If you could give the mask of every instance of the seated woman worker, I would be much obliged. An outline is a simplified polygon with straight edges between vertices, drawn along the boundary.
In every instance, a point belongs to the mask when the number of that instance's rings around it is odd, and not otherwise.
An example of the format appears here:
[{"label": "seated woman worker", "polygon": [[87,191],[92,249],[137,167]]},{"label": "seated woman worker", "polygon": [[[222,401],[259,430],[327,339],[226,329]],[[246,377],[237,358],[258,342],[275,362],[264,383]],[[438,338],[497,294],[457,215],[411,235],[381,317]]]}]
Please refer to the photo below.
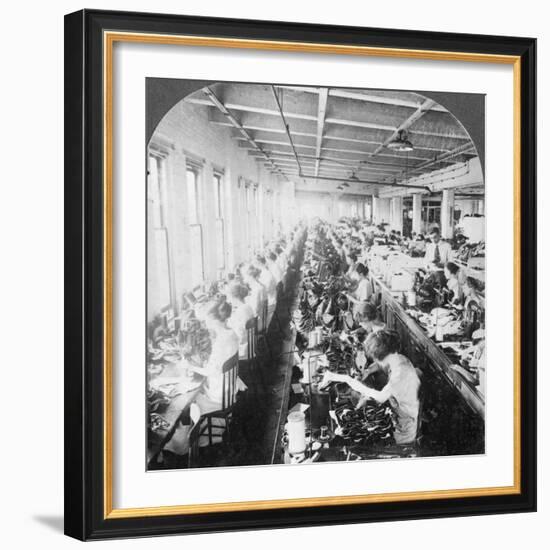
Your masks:
[{"label": "seated woman worker", "polygon": [[367,303],[364,308],[363,312],[357,315],[357,321],[361,328],[365,330],[368,334],[376,332],[386,329],[386,325],[380,319],[378,315],[378,310],[376,306],[372,303]]},{"label": "seated woman worker", "polygon": [[399,353],[400,342],[397,333],[387,330],[383,330],[369,334],[364,345],[367,356],[371,357],[375,362],[369,369],[370,373],[381,368],[387,375],[387,383],[382,389],[376,390],[349,376],[326,371],[324,378],[320,386],[322,388],[332,382],[344,382],[361,395],[357,408],[362,407],[368,399],[372,399],[380,403],[388,401],[396,416],[396,425],[394,435],[395,440],[398,445],[408,445],[414,443],[417,435],[419,408],[419,396],[420,380],[415,368],[407,358]]},{"label": "seated woman worker", "polygon": [[452,262],[447,262],[444,269],[444,274],[447,281],[446,285],[449,293],[449,301],[452,305],[461,304],[463,300],[463,291],[462,286],[459,281],[459,274],[460,268],[456,263]]},{"label": "seated woman worker", "polygon": [[356,271],[358,278],[358,285],[354,291],[345,295],[354,304],[353,308],[355,315],[363,313],[367,304],[371,298],[372,292],[372,285],[369,278],[369,271],[368,267],[360,263],[356,264]]},{"label": "seated woman worker", "polygon": [[[210,333],[212,342],[212,349],[208,361],[202,366],[195,364],[190,365],[191,370],[204,377],[204,382],[201,389],[196,395],[194,401],[197,405],[201,415],[221,409],[223,398],[223,374],[222,367],[226,361],[239,352],[239,339],[233,330],[227,326],[227,321],[231,315],[232,309],[231,305],[223,299],[215,299],[204,305],[201,309],[200,315]],[[188,453],[188,437],[191,421],[189,413],[189,402],[183,410],[177,426],[172,437],[163,448],[175,454],[182,455]],[[225,422],[221,419],[213,419],[213,443],[219,443],[225,429]],[[244,390],[246,387],[239,378],[236,391]],[[199,445],[203,446],[209,443],[207,438],[200,438]],[[182,395],[175,398],[184,401],[186,396]]]}]

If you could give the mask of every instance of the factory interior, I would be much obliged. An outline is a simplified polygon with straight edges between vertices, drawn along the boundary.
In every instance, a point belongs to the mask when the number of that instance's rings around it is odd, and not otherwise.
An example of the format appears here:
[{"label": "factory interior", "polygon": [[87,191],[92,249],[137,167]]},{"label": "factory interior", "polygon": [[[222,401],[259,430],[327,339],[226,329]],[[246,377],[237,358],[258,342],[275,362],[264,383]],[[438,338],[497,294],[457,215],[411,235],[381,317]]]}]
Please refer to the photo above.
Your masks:
[{"label": "factory interior", "polygon": [[160,120],[147,144],[147,310],[146,387],[147,470],[152,470],[410,458],[481,454],[485,453],[485,199],[484,168],[479,143],[449,109],[426,94],[410,91],[217,82],[204,85],[177,101]]}]

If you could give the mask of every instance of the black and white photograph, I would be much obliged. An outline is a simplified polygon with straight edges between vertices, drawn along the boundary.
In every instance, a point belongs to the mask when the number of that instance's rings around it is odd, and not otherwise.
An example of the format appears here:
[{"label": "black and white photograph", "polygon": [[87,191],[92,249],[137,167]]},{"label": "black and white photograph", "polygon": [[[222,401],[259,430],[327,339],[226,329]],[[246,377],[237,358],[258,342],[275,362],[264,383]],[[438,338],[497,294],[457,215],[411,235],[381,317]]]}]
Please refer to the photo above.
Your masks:
[{"label": "black and white photograph", "polygon": [[182,97],[159,121],[146,145],[146,236],[146,389],[146,467],[147,471],[382,460],[424,460],[486,453],[485,244],[486,239],[485,146],[486,107],[484,94],[406,89],[385,89],[152,78],[147,78],[146,118],[155,110],[155,99],[179,92]]}]

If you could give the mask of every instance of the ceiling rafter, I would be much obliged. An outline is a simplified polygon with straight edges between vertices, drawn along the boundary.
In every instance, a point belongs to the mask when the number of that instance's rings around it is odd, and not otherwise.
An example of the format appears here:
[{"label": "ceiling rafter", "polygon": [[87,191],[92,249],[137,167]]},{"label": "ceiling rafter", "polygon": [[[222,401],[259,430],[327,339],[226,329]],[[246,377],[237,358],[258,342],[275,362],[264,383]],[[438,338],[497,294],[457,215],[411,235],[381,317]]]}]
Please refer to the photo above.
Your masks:
[{"label": "ceiling rafter", "polygon": [[[262,86],[257,89],[238,84],[217,84],[203,88],[204,95],[186,98],[186,102],[209,107],[208,116],[212,123],[232,128],[231,137],[254,158],[271,171],[290,181],[296,181],[300,177],[330,181],[344,181],[353,176],[369,185],[381,187],[400,185],[405,188],[408,173],[419,176],[476,156],[475,149],[469,137],[459,125],[453,122],[446,109],[427,98],[420,104],[413,94],[394,92],[378,95],[367,90],[337,89],[325,87]],[[416,152],[406,156],[386,149],[391,140],[396,138],[401,130],[407,130]],[[432,113],[416,130],[414,124],[428,112]]]},{"label": "ceiling rafter", "polygon": [[470,142],[459,146],[453,150],[449,152],[429,160],[417,166],[403,170],[403,171],[396,175],[396,178],[398,178],[409,173],[423,172],[425,169],[430,167],[443,161],[446,161],[456,157],[457,156],[463,154],[467,154],[469,151],[474,149],[474,145]]},{"label": "ceiling rafter", "polygon": [[[413,108],[417,108],[419,104],[411,100],[400,99],[392,97],[380,96],[367,93],[360,91],[354,91],[346,89],[335,88],[331,88],[329,92],[329,96],[355,100],[373,103],[406,107]],[[320,88],[312,87],[288,86],[277,86],[280,88],[315,94],[319,93]],[[443,107],[435,103],[431,110],[442,112],[449,112]]]},{"label": "ceiling rafter", "polygon": [[[357,171],[363,164],[368,163],[383,150],[384,150],[391,141],[397,138],[400,132],[407,130],[416,122],[436,104],[432,99],[426,99],[410,116],[405,119],[395,131],[371,153],[367,156],[370,158],[366,161],[360,161],[356,168]],[[407,161],[408,163],[408,156]]]},{"label": "ceiling rafter", "polygon": [[[394,125],[363,121],[350,120],[339,117],[329,117],[324,120],[328,124],[353,127],[392,132],[396,132],[400,129]],[[231,103],[228,102],[225,107],[231,110],[239,110],[260,115],[275,116],[280,117],[281,113],[277,110],[265,108],[261,108]],[[455,139],[469,139],[467,135],[463,134],[451,134],[421,130],[412,132],[422,135]],[[284,110],[283,115],[285,119],[292,118],[313,122],[317,122],[317,116]],[[243,122],[243,127],[256,130],[281,133],[285,133],[284,130],[258,126],[250,126]],[[210,106],[206,100],[198,98],[188,98],[186,102]],[[316,133],[301,133],[301,135],[308,135],[316,138]],[[212,121],[215,123],[223,124],[223,122]]]},{"label": "ceiling rafter", "polygon": [[207,95],[210,100],[228,119],[235,128],[240,131],[242,135],[246,138],[253,147],[261,153],[264,158],[270,162],[274,169],[280,173],[284,178],[288,180],[288,178],[277,166],[270,157],[254,140],[233,116],[225,106],[208,86],[203,88],[203,92]]},{"label": "ceiling rafter", "polygon": [[299,158],[290,133],[289,126],[286,120],[281,103],[277,94],[277,91],[274,86],[271,86],[272,92],[282,120],[283,124],[285,128],[288,139],[300,171],[301,173],[301,167]]},{"label": "ceiling rafter", "polygon": [[321,152],[325,122],[325,118],[326,114],[328,97],[329,92],[328,88],[320,88],[318,96],[317,126],[316,147],[316,156],[315,175],[318,176],[319,172]]}]

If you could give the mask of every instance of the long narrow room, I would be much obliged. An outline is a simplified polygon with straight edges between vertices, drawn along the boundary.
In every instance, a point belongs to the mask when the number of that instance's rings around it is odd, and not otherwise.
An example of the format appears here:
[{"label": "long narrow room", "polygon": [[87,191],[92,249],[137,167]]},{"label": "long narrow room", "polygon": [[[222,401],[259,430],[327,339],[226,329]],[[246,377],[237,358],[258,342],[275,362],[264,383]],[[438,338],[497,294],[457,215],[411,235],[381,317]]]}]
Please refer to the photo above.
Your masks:
[{"label": "long narrow room", "polygon": [[148,79],[152,97],[170,93],[179,99],[157,124],[147,146],[147,466],[149,470],[484,454],[485,450],[485,198],[483,154],[484,97],[461,93],[463,121],[450,111],[454,98],[418,92]]}]

